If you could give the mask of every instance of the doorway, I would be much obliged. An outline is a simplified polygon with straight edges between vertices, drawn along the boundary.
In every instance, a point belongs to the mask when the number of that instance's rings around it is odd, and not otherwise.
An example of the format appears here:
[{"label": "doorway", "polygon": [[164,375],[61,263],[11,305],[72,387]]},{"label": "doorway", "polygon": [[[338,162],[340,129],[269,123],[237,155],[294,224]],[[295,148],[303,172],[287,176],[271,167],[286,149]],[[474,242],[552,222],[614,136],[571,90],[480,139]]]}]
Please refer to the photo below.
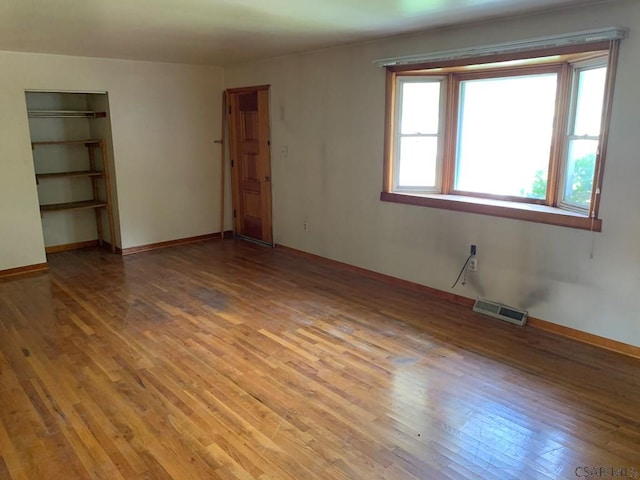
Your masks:
[{"label": "doorway", "polygon": [[267,244],[273,245],[272,218],[270,144],[269,119],[269,86],[260,86],[227,90],[229,137],[229,148],[231,171],[234,231],[237,236]]}]

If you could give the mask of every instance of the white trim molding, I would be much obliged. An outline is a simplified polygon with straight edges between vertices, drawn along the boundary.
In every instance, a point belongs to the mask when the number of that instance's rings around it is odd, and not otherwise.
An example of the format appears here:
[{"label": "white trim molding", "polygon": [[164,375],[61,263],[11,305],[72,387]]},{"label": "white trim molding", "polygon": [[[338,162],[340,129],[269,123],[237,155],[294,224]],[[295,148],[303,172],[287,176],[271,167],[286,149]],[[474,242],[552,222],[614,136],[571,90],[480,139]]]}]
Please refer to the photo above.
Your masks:
[{"label": "white trim molding", "polygon": [[462,59],[472,57],[479,57],[500,54],[504,54],[549,48],[618,40],[626,38],[629,30],[625,27],[606,27],[591,30],[527,39],[495,44],[429,53],[387,58],[373,61],[377,66],[382,68],[391,66],[417,64],[421,63]]}]

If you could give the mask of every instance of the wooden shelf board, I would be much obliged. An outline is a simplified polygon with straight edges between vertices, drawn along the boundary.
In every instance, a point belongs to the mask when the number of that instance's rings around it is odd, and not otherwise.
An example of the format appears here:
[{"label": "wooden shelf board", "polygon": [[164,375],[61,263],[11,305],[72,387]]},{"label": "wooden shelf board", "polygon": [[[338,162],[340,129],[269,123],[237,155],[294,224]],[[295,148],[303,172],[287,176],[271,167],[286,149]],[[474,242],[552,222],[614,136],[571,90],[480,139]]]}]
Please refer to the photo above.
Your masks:
[{"label": "wooden shelf board", "polygon": [[57,172],[49,173],[39,173],[35,175],[37,179],[59,178],[72,177],[100,177],[105,174],[101,171],[97,171],[84,170],[80,171]]},{"label": "wooden shelf board", "polygon": [[67,110],[28,110],[28,118],[106,118],[106,112],[100,111]]},{"label": "wooden shelf board", "polygon": [[90,139],[85,140],[79,140],[57,141],[43,141],[31,142],[32,146],[51,145],[99,145],[102,140]]},{"label": "wooden shelf board", "polygon": [[86,201],[82,201],[55,204],[41,205],[39,210],[42,212],[48,212],[61,211],[72,210],[107,207],[107,203],[105,201],[93,200]]}]

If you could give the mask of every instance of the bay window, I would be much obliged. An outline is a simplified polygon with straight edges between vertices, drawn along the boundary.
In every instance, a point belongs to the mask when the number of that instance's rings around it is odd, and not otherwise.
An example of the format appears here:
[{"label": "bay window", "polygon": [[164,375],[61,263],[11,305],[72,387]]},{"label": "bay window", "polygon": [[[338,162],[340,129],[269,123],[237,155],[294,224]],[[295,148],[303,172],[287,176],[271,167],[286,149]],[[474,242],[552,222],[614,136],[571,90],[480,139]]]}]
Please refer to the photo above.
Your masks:
[{"label": "bay window", "polygon": [[600,231],[602,222],[598,214],[618,42],[618,40],[454,60],[432,61],[419,64],[388,66],[384,182],[381,200],[472,212]]}]

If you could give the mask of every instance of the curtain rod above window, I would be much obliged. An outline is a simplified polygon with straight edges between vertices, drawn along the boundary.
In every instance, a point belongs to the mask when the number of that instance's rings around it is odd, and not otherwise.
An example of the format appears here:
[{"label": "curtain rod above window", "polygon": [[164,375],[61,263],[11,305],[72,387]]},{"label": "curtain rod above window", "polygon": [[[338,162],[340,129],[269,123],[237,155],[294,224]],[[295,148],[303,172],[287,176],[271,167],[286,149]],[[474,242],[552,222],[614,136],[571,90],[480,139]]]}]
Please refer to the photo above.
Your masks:
[{"label": "curtain rod above window", "polygon": [[583,44],[622,39],[628,35],[628,27],[608,27],[565,34],[548,36],[488,45],[429,53],[381,59],[372,62],[381,68],[398,65],[405,65],[439,61],[451,60],[500,54],[505,54],[533,50]]}]

